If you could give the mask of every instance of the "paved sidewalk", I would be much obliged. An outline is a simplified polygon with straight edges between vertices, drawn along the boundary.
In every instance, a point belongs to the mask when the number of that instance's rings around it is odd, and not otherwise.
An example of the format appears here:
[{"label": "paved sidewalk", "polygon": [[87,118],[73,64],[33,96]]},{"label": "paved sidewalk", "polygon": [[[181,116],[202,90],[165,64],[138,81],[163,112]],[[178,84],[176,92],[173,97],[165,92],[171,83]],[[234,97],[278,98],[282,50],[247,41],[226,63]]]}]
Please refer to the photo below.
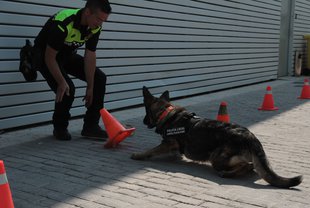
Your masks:
[{"label": "paved sidewalk", "polygon": [[[136,127],[135,135],[128,138],[115,149],[103,149],[103,142],[85,139],[79,136],[82,120],[73,120],[70,124],[70,130],[74,136],[72,141],[57,141],[50,137],[53,128],[49,125],[0,134],[0,159],[4,160],[7,174],[16,208],[99,208],[104,207],[129,208],[134,207],[149,208],[189,208],[194,207],[211,208],[234,207],[254,208],[261,207],[306,207],[310,207],[310,136],[310,125],[309,121],[310,109],[310,101],[297,99],[301,92],[303,84],[303,78],[285,78],[276,81],[223,91],[175,101],[172,103],[183,106],[202,117],[215,118],[221,101],[226,101],[228,105],[228,111],[232,121],[248,127],[261,141],[269,158],[271,165],[278,174],[289,177],[301,174],[305,176],[301,186],[288,190],[271,187],[255,175],[234,179],[227,179],[219,178],[207,164],[199,164],[186,160],[178,160],[172,156],[165,159],[156,159],[149,161],[134,161],[129,158],[131,153],[144,150],[156,145],[161,141],[160,136],[155,134],[154,130],[147,129],[142,123],[144,108],[138,108],[112,113],[116,118],[125,124],[129,124]],[[267,85],[271,85],[273,89],[273,94],[278,111],[264,112],[257,110],[263,100]]]}]

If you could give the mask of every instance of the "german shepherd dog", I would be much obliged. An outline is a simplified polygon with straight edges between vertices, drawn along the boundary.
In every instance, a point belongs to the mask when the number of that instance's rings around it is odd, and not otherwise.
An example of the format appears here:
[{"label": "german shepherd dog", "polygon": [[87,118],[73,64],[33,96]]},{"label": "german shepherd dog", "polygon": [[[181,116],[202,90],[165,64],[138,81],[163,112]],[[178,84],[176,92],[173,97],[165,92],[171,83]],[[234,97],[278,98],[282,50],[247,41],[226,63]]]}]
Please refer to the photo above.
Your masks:
[{"label": "german shepherd dog", "polygon": [[208,161],[221,177],[234,177],[243,175],[251,171],[255,170],[259,176],[273,186],[283,188],[287,188],[299,185],[302,181],[302,176],[298,176],[291,178],[287,178],[279,176],[271,169],[262,145],[256,137],[246,128],[236,124],[230,123],[226,123],[215,120],[205,119],[198,117],[181,107],[175,106],[170,103],[169,92],[165,91],[159,98],[153,96],[146,87],[143,87],[144,104],[146,112],[143,122],[150,128],[156,127],[156,133],[161,134],[163,138],[161,144],[154,148],[144,152],[132,154],[131,158],[137,160],[143,160],[156,156],[172,152],[179,152],[187,158],[194,161],[199,161],[203,162]]}]

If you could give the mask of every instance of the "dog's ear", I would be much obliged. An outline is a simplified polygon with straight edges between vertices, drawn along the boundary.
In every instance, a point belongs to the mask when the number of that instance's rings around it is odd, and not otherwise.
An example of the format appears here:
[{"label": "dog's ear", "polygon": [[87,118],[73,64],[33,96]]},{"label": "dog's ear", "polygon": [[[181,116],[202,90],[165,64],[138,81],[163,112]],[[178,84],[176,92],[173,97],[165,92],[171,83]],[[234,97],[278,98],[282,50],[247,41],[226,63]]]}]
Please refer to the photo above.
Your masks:
[{"label": "dog's ear", "polygon": [[170,100],[169,91],[165,91],[160,97],[160,99],[162,99],[169,102]]},{"label": "dog's ear", "polygon": [[143,96],[145,99],[149,98],[153,98],[153,96],[150,92],[147,87],[143,86]]}]

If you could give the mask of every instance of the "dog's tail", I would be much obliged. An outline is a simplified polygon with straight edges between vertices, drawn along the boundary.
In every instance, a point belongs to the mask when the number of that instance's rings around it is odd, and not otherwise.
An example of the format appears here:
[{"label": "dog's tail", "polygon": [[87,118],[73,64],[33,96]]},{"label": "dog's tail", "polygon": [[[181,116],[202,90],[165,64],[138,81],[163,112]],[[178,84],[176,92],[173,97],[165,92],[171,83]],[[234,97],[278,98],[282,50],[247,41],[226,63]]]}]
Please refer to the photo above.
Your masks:
[{"label": "dog's tail", "polygon": [[258,144],[255,144],[252,152],[252,156],[254,168],[261,178],[262,178],[270,184],[270,185],[281,188],[288,188],[299,185],[302,181],[303,177],[301,175],[296,177],[288,178],[277,175],[272,169],[269,163],[265,153],[261,144],[260,144],[257,140]]}]

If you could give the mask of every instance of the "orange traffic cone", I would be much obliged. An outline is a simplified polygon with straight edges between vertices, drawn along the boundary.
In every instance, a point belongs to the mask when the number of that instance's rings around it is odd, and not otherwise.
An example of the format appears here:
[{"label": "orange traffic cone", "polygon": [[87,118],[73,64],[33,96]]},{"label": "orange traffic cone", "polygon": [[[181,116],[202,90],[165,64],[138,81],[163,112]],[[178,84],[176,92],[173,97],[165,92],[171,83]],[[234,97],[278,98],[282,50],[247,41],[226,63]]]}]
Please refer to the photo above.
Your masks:
[{"label": "orange traffic cone", "polygon": [[278,110],[278,109],[279,108],[274,106],[274,101],[272,93],[272,88],[269,86],[267,86],[267,91],[264,97],[264,100],[262,105],[259,109],[258,107],[259,110],[271,111]]},{"label": "orange traffic cone", "polygon": [[227,112],[227,103],[225,102],[221,102],[217,117],[217,120],[220,121],[228,123],[230,122],[230,118]]},{"label": "orange traffic cone", "polygon": [[305,79],[304,81],[304,85],[300,96],[299,99],[310,99],[310,90],[309,79]]},{"label": "orange traffic cone", "polygon": [[135,128],[132,128],[126,129],[104,108],[103,107],[100,111],[101,116],[107,132],[109,138],[105,145],[103,146],[106,148],[112,148],[116,147],[119,143],[132,134],[135,130]]},{"label": "orange traffic cone", "polygon": [[6,173],[3,161],[1,159],[0,162],[0,208],[14,208],[14,206],[10,189],[6,174]]}]

